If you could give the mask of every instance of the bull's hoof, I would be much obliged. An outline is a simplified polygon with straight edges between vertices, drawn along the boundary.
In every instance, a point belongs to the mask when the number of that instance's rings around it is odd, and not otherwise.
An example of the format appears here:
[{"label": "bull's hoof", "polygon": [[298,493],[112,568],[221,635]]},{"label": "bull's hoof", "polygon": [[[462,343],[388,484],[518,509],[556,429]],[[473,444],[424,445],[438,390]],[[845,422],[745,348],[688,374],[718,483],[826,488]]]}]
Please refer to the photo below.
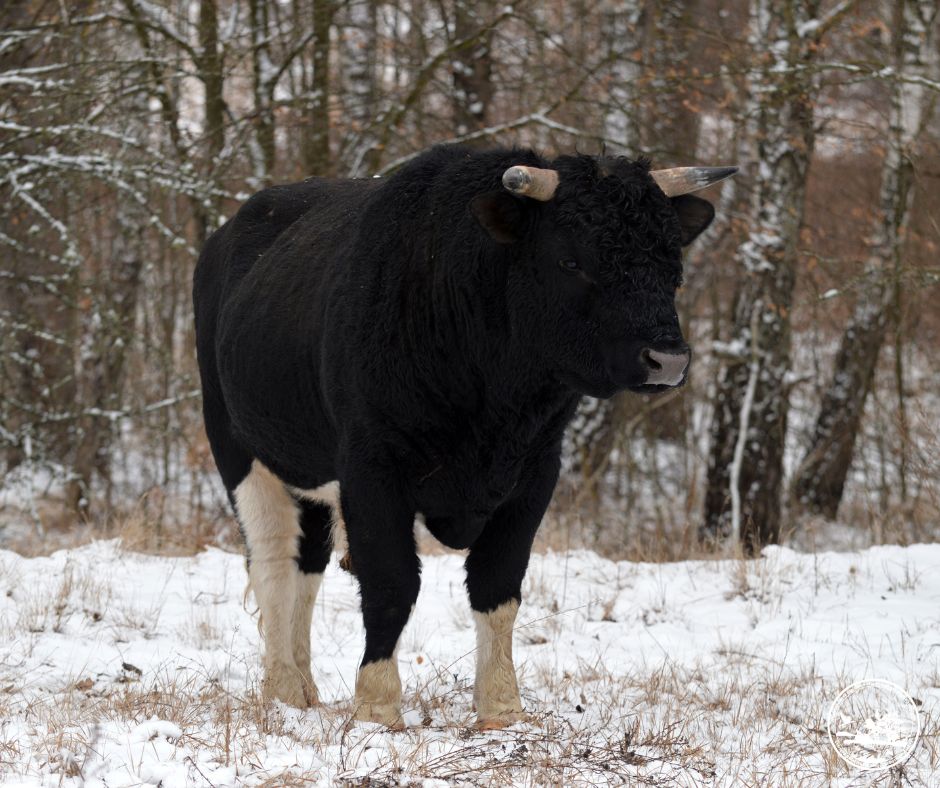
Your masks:
[{"label": "bull's hoof", "polygon": [[520,722],[528,722],[532,718],[524,711],[506,711],[495,715],[479,716],[475,726],[479,730],[499,730]]},{"label": "bull's hoof", "polygon": [[391,704],[379,704],[362,702],[357,704],[353,719],[358,721],[365,722],[379,723],[393,730],[404,730],[405,728],[400,708]]},{"label": "bull's hoof", "polygon": [[[293,707],[302,709],[308,706],[308,697],[302,676],[292,665],[290,668],[282,667],[270,668],[266,670],[264,679],[262,683],[262,697],[265,702],[276,700]],[[313,686],[313,693],[316,697],[316,688]]]}]

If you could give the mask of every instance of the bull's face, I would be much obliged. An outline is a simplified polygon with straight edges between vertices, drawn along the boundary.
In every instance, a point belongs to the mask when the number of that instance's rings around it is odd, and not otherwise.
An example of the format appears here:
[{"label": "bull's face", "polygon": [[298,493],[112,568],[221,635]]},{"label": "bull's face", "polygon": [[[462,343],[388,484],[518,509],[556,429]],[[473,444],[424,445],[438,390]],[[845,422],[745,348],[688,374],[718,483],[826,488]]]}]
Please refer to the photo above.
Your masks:
[{"label": "bull's face", "polygon": [[[559,158],[551,171],[522,168],[523,190],[514,187],[514,173],[507,170],[506,189],[527,195],[528,199],[497,193],[475,200],[474,212],[497,242],[517,244],[525,284],[511,298],[522,301],[522,313],[537,315],[537,343],[546,350],[556,378],[583,394],[605,398],[622,389],[652,394],[685,383],[691,354],[683,337],[675,307],[675,295],[682,278],[681,249],[701,233],[715,216],[710,203],[681,192],[690,190],[688,182],[677,187],[664,178],[662,188],[653,178],[667,171],[651,174],[646,163],[617,159],[598,160],[587,156]],[[732,168],[711,169],[709,181],[700,168],[684,174],[694,179],[693,189],[734,173]]]}]

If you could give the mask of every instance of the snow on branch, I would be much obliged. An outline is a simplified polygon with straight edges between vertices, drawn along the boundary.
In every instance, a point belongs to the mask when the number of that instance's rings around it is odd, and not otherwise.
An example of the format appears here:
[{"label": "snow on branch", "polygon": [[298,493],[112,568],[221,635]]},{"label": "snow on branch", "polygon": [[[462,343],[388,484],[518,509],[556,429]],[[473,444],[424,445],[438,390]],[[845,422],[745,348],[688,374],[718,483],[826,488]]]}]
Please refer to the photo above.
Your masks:
[{"label": "snow on branch", "polygon": [[859,4],[859,0],[842,0],[823,16],[809,19],[797,25],[797,35],[801,38],[809,38],[817,42]]}]

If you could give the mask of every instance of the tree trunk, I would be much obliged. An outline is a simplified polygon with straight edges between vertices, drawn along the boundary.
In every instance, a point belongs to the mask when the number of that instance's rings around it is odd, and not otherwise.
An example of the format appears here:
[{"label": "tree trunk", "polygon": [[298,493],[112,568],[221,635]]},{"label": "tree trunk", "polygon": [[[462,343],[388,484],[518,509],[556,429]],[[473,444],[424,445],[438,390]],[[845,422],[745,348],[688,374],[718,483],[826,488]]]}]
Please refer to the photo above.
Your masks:
[{"label": "tree trunk", "polygon": [[651,3],[649,12],[646,59],[650,73],[648,101],[644,102],[643,119],[641,130],[643,151],[653,159],[657,166],[670,167],[695,163],[700,117],[689,100],[691,89],[687,86],[696,84],[694,69],[695,61],[690,52],[690,40],[692,32],[691,16],[694,3]]},{"label": "tree trunk", "polygon": [[612,59],[611,71],[609,75],[604,126],[604,135],[609,141],[614,152],[635,156],[641,152],[641,132],[639,118],[641,111],[638,85],[642,74],[642,68],[639,62],[642,51],[642,25],[644,10],[643,0],[614,1],[605,3],[602,13],[603,25],[603,36],[602,45]]},{"label": "tree trunk", "polygon": [[468,0],[457,0],[455,8],[454,39],[458,41],[472,37],[477,30],[486,29],[486,33],[478,38],[472,47],[456,49],[452,62],[454,129],[456,135],[462,135],[485,128],[494,91],[492,80],[492,53],[493,29],[488,24],[495,14],[495,3],[491,0],[472,2]]},{"label": "tree trunk", "polygon": [[125,363],[129,346],[132,341],[142,268],[140,249],[139,228],[145,225],[143,217],[118,207],[108,282],[103,289],[102,300],[108,307],[105,315],[96,315],[86,328],[85,346],[82,351],[79,404],[83,411],[78,421],[75,450],[71,465],[74,475],[66,494],[68,504],[74,510],[86,515],[91,509],[90,486],[94,474],[108,482],[110,478],[110,452],[113,440],[118,436],[118,419],[108,414],[117,414],[124,406]]},{"label": "tree trunk", "polygon": [[379,93],[377,86],[377,3],[373,0],[355,0],[344,6],[340,39],[342,93],[344,122],[350,133],[344,142],[341,157],[344,169],[352,177],[373,174],[378,166],[377,140],[372,127],[376,117],[376,105]]},{"label": "tree trunk", "polygon": [[750,552],[780,539],[783,460],[789,402],[786,377],[790,369],[790,313],[808,168],[814,146],[813,104],[818,90],[809,68],[818,50],[819,38],[836,19],[824,23],[817,15],[819,5],[811,0],[752,0],[750,42],[753,67],[746,116],[754,120],[750,137],[755,140],[757,169],[750,212],[750,235],[736,253],[742,270],[735,298],[730,360],[720,373],[712,422],[703,529],[703,536],[717,538],[728,534]]},{"label": "tree trunk", "polygon": [[217,167],[217,159],[224,146],[224,134],[225,104],[223,97],[223,71],[221,55],[219,48],[217,11],[216,0],[201,0],[199,21],[200,57],[200,77],[204,85],[205,96],[204,120],[207,158],[210,171]]},{"label": "tree trunk", "polygon": [[314,33],[313,50],[313,71],[312,88],[308,105],[308,117],[309,129],[303,148],[304,167],[307,175],[328,176],[331,172],[329,102],[330,92],[329,56],[330,50],[330,33],[337,4],[331,0],[314,0],[312,24]]},{"label": "tree trunk", "polygon": [[[206,157],[205,168],[211,182],[218,179],[219,158],[223,150],[225,141],[225,117],[226,107],[223,96],[224,77],[222,59],[219,45],[217,7],[216,0],[200,0],[198,29],[200,49],[198,66],[200,79],[203,83],[205,92],[204,117],[204,126]],[[220,212],[220,200],[216,195],[207,200],[208,220],[199,224],[200,236],[195,240],[201,246],[209,229],[217,223]]]},{"label": "tree trunk", "polygon": [[249,0],[249,9],[252,44],[252,86],[253,90],[255,137],[257,144],[254,166],[254,186],[259,188],[270,184],[276,162],[275,123],[273,101],[274,65],[272,61],[270,43],[269,10],[266,0]]},{"label": "tree trunk", "polygon": [[911,202],[913,148],[925,120],[926,92],[922,86],[901,81],[901,77],[937,78],[936,35],[937,6],[934,0],[905,0],[891,6],[886,29],[893,31],[892,46],[896,78],[893,82],[887,147],[881,173],[879,225],[875,231],[866,267],[865,286],[860,294],[833,365],[833,373],[824,392],[812,439],[795,477],[792,492],[796,507],[834,519],[840,504],[866,402],[873,383],[875,369],[897,295],[899,267]]}]

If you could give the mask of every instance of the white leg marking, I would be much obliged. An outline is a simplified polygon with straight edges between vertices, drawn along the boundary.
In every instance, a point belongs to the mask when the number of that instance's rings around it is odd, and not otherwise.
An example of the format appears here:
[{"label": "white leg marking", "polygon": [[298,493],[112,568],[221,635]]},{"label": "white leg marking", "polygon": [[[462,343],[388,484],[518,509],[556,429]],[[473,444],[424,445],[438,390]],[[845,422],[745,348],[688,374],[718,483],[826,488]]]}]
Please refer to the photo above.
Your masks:
[{"label": "white leg marking", "polygon": [[293,621],[300,575],[295,559],[298,553],[298,542],[301,532],[298,507],[282,482],[255,459],[249,474],[235,490],[234,495],[238,516],[244,530],[250,556],[249,581],[259,607],[264,629],[265,648],[262,693],[265,700],[276,699],[293,706],[303,708],[306,704],[302,675],[295,662],[293,643]]},{"label": "white leg marking", "polygon": [[473,612],[477,636],[477,653],[474,701],[478,717],[478,725],[485,727],[498,727],[523,718],[523,711],[512,656],[512,632],[519,606],[517,600],[512,600],[487,613]]},{"label": "white leg marking", "polygon": [[397,648],[391,659],[375,661],[361,667],[357,677],[355,693],[356,710],[354,716],[357,720],[382,723],[388,727],[400,729],[404,727],[401,718],[401,701],[402,687],[398,669]]},{"label": "white leg marking", "polygon": [[327,505],[337,511],[339,507],[340,495],[339,481],[332,481],[313,489],[303,489],[291,487],[291,492],[299,497],[309,501],[319,502]]},{"label": "white leg marking", "polygon": [[[397,661],[398,643],[396,643],[391,659],[376,661],[361,667],[357,676],[355,695],[356,710],[353,718],[363,721],[377,722],[398,730],[404,730],[401,707],[402,687]],[[412,604],[409,616],[409,620],[415,609]]]},{"label": "white leg marking", "polygon": [[309,574],[301,573],[298,579],[298,589],[292,626],[293,659],[302,676],[304,694],[308,706],[319,703],[318,692],[311,673],[311,628],[314,605],[323,577],[323,573]]}]

